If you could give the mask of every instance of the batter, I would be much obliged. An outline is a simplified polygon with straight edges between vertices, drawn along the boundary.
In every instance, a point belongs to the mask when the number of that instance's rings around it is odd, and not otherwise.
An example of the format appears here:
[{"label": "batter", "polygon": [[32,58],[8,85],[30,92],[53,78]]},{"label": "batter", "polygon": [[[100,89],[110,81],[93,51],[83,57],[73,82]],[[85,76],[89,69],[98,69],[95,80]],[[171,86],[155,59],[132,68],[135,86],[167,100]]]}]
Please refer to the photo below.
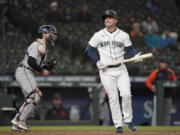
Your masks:
[{"label": "batter", "polygon": [[[130,57],[136,57],[140,55],[140,53],[137,53],[135,49],[133,48],[128,34],[117,27],[116,26],[119,20],[118,14],[113,10],[107,10],[103,16],[102,17],[104,22],[105,28],[95,33],[90,40],[86,49],[86,55],[87,55],[96,63],[97,67],[97,68],[102,67],[109,64],[117,63],[124,59],[124,55],[126,51]],[[112,113],[112,117],[116,130],[117,133],[122,133],[123,131],[123,124],[127,125],[132,132],[136,131],[136,129],[133,124],[132,121],[133,116],[132,113],[131,94],[130,85],[130,81],[127,69],[125,65],[123,64],[117,66],[113,66],[110,68],[105,68],[99,71],[100,77],[104,87],[108,95],[109,99],[110,108]],[[120,95],[122,99],[122,111],[120,108],[119,97],[118,90],[120,93]],[[96,49],[98,51],[99,55],[99,57],[96,53]],[[140,61],[140,59],[137,60]]]}]

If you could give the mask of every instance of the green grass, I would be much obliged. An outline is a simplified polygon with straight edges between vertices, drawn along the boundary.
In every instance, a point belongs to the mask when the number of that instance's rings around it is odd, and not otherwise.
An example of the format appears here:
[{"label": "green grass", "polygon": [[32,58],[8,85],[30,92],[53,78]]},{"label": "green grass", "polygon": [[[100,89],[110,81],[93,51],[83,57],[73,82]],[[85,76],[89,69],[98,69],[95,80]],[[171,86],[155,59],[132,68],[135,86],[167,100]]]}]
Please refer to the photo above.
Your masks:
[{"label": "green grass", "polygon": [[[31,130],[34,131],[110,131],[114,130],[114,127],[112,126],[31,126]],[[137,126],[137,130],[140,131],[180,131],[180,126],[152,126],[154,127],[150,126]],[[12,128],[9,126],[0,126],[0,131],[8,131]],[[126,129],[127,131],[127,128]]]}]

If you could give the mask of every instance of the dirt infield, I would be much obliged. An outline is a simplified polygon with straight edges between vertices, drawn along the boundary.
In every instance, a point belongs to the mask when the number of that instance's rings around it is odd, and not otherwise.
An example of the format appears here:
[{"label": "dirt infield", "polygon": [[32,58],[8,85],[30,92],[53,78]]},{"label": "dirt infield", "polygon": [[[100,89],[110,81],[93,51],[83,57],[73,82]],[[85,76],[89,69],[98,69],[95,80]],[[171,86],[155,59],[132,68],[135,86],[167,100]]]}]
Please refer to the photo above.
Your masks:
[{"label": "dirt infield", "polygon": [[[24,132],[20,132],[4,131],[5,132],[1,131],[0,130],[0,135],[116,135],[121,133],[116,133],[113,131],[40,131]],[[144,131],[130,132],[126,131],[121,135],[180,135],[180,131]]]}]

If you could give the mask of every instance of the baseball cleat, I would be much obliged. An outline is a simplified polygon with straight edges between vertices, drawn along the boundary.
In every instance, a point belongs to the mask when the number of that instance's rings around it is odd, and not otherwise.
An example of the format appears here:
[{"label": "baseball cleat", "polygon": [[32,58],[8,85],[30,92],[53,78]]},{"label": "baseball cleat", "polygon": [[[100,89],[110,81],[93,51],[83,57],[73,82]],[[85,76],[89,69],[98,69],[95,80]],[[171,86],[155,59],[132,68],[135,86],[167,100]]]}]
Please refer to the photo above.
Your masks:
[{"label": "baseball cleat", "polygon": [[14,119],[12,119],[11,122],[12,124],[17,125],[18,125],[18,121]]},{"label": "baseball cleat", "polygon": [[[25,122],[21,121],[21,122],[14,119],[10,121],[12,122],[11,123],[14,125],[18,126],[21,128],[21,126],[22,125],[28,129],[29,127]],[[20,127],[19,124],[20,123],[23,123],[21,124],[20,124]],[[26,129],[24,128],[22,128],[22,129]]]},{"label": "baseball cleat", "polygon": [[13,124],[13,127],[12,125],[11,131],[22,132],[29,132],[31,130],[25,130],[18,127],[17,125]]},{"label": "baseball cleat", "polygon": [[136,130],[136,128],[135,128],[133,123],[131,122],[127,123],[124,123],[128,126],[129,130],[131,130],[133,132],[137,131]]},{"label": "baseball cleat", "polygon": [[19,121],[17,126],[22,129],[27,130],[28,128],[26,124],[24,123],[26,122],[20,121]]},{"label": "baseball cleat", "polygon": [[116,129],[116,133],[123,133],[123,128],[121,127],[117,127]]},{"label": "baseball cleat", "polygon": [[26,126],[27,128],[31,128],[24,122],[23,121],[24,126]]}]

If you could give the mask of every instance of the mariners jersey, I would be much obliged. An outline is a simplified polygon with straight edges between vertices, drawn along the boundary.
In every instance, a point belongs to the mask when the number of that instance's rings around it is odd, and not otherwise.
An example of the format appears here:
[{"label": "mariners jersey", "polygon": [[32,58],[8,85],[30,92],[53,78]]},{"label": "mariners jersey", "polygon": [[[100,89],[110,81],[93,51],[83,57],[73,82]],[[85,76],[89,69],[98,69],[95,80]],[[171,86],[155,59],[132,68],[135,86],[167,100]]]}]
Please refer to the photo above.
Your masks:
[{"label": "mariners jersey", "polygon": [[27,62],[28,58],[28,56],[30,56],[36,59],[36,62],[39,67],[41,67],[41,66],[46,59],[47,54],[46,45],[44,43],[41,39],[37,39],[37,41],[33,42],[28,48],[25,56],[21,63],[22,63],[26,66],[30,68],[31,68]]},{"label": "mariners jersey", "polygon": [[89,43],[91,46],[97,48],[99,53],[101,62],[106,65],[116,63],[124,59],[124,47],[127,47],[133,44],[131,42],[129,36],[126,32],[125,32],[121,30],[118,28],[112,33],[108,32],[105,27],[104,29],[101,30],[95,33],[90,40]]}]

